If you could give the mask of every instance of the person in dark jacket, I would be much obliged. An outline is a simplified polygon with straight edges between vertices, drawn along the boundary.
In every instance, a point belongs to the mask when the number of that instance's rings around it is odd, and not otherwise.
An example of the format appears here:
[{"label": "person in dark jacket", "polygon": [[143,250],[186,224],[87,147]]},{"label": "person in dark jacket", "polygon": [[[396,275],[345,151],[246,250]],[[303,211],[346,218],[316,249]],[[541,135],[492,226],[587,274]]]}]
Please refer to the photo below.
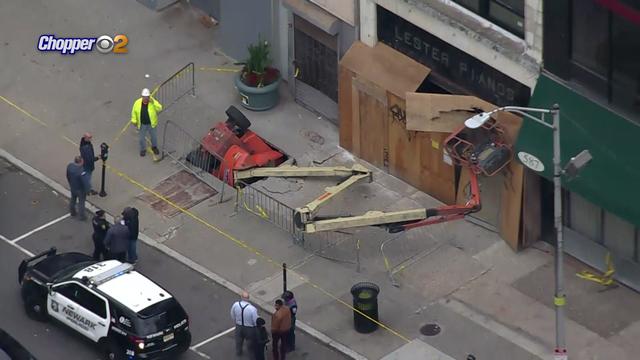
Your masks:
[{"label": "person in dark jacket", "polygon": [[92,189],[91,182],[92,173],[95,169],[95,162],[99,160],[99,157],[95,156],[93,145],[91,142],[92,138],[92,134],[87,132],[82,136],[79,148],[80,154],[83,159],[84,163],[84,169],[87,174],[85,179],[87,183],[89,191],[88,192],[89,195],[95,195],[98,193]]},{"label": "person in dark jacket", "polygon": [[255,336],[256,336],[255,340],[253,344],[253,352],[255,360],[265,360],[265,348],[268,342],[270,341],[267,330],[265,327],[266,322],[263,318],[259,317],[256,320],[256,331]]},{"label": "person in dark jacket", "polygon": [[282,299],[284,300],[284,304],[290,309],[291,313],[291,321],[292,319],[291,327],[288,334],[286,343],[287,347],[287,352],[291,352],[295,350],[295,330],[296,318],[298,306],[295,298],[293,292],[288,290],[283,293]]},{"label": "person in dark jacket", "polygon": [[[85,203],[87,191],[86,182],[84,178],[87,175],[83,168],[83,160],[81,156],[76,156],[73,163],[68,164],[66,171],[66,175],[70,189],[71,197],[69,207],[69,212],[71,216],[79,215],[78,219],[82,221],[86,220],[85,207]],[[78,204],[78,212],[76,212],[76,201]]]},{"label": "person in dark jacket", "polygon": [[93,233],[92,237],[94,245],[93,259],[100,261],[106,259],[108,255],[105,246],[105,237],[110,225],[105,218],[105,210],[98,210],[92,220],[93,229]]},{"label": "person in dark jacket", "polygon": [[120,220],[110,227],[106,234],[105,239],[105,247],[107,248],[110,259],[115,259],[125,263],[126,257],[129,240],[129,230],[125,224],[124,220]]},{"label": "person in dark jacket", "polygon": [[128,261],[132,264],[136,263],[138,259],[137,252],[137,242],[139,234],[139,213],[137,209],[132,207],[127,207],[123,210],[122,214],[125,224],[129,230],[128,257]]}]

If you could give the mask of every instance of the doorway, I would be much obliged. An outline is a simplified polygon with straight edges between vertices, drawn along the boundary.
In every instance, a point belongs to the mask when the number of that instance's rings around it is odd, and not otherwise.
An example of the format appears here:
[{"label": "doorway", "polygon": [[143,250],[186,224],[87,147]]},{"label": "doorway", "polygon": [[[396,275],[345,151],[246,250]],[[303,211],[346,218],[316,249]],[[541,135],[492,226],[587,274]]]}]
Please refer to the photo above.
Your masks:
[{"label": "doorway", "polygon": [[337,123],[338,115],[338,35],[332,36],[299,16],[294,15],[294,50],[295,80],[295,97],[297,101],[332,121]]}]

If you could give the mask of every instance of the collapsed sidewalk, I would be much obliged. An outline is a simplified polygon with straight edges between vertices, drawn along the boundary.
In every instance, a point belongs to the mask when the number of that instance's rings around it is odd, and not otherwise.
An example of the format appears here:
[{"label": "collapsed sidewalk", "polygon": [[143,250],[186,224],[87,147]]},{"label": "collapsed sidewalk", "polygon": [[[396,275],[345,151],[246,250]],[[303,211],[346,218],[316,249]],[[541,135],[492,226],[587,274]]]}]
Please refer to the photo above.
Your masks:
[{"label": "collapsed sidewalk", "polygon": [[[406,344],[413,339],[426,343],[419,348],[444,353],[456,359],[473,353],[478,358],[491,358],[500,353],[514,359],[542,358],[550,356],[554,339],[552,297],[552,248],[542,243],[515,255],[494,233],[467,222],[448,223],[412,231],[393,237],[377,229],[366,229],[335,239],[317,237],[298,246],[289,234],[274,227],[245,205],[229,201],[221,202],[215,197],[190,208],[190,213],[216,227],[214,232],[192,216],[179,215],[173,218],[148,219],[151,228],[163,228],[165,232],[157,231],[160,241],[236,284],[249,290],[262,301],[270,302],[280,293],[282,278],[277,263],[285,261],[294,272],[287,283],[301,303],[301,319],[333,338],[372,359],[381,358]],[[639,330],[638,319],[628,317],[622,306],[640,308],[637,295],[624,287],[601,294],[595,285],[581,282],[573,275],[584,267],[570,262],[571,271],[567,272],[569,288],[569,347],[576,358],[631,357],[634,344],[624,341]],[[254,125],[252,129],[296,159],[299,165],[350,165],[358,161],[337,146],[337,128],[297,106],[283,94],[285,101],[275,109],[264,113],[247,113]],[[356,214],[372,209],[386,211],[434,206],[439,204],[434,199],[393,177],[365,164],[374,171],[374,183],[355,186],[333,201],[328,212]],[[370,335],[362,335],[353,331],[350,286],[364,279],[380,285],[380,320],[387,328]],[[306,202],[331,182],[319,180],[287,180],[277,179],[256,184],[265,192],[293,208]],[[198,106],[191,104],[175,112],[191,112],[180,116],[186,119],[198,119]],[[584,317],[586,308],[611,320],[599,324]],[[437,324],[441,332],[432,337],[421,334],[420,329],[428,324]],[[205,122],[194,127],[202,130],[211,125]],[[227,195],[230,199],[234,190],[228,187]]]}]

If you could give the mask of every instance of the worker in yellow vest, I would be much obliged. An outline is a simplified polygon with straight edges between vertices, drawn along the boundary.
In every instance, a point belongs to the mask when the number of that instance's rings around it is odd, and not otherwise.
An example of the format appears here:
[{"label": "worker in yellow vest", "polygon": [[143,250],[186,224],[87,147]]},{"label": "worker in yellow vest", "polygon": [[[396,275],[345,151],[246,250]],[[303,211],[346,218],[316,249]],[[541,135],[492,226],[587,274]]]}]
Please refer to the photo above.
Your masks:
[{"label": "worker in yellow vest", "polygon": [[159,151],[157,147],[157,133],[156,128],[158,123],[157,114],[163,109],[162,104],[151,96],[149,89],[143,88],[141,95],[142,97],[135,101],[131,113],[131,123],[139,129],[139,136],[140,156],[142,157],[146,155],[146,134],[149,133],[151,138],[152,150],[154,154],[158,155]]}]

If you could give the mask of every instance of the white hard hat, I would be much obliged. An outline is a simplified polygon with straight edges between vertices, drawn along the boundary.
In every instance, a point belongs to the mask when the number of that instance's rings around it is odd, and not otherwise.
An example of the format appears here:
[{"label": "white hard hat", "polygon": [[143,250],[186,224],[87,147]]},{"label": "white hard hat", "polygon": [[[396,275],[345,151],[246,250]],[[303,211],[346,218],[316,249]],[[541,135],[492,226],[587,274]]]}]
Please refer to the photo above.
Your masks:
[{"label": "white hard hat", "polygon": [[142,91],[141,95],[144,97],[150,96],[150,92],[148,88],[144,88]]}]

